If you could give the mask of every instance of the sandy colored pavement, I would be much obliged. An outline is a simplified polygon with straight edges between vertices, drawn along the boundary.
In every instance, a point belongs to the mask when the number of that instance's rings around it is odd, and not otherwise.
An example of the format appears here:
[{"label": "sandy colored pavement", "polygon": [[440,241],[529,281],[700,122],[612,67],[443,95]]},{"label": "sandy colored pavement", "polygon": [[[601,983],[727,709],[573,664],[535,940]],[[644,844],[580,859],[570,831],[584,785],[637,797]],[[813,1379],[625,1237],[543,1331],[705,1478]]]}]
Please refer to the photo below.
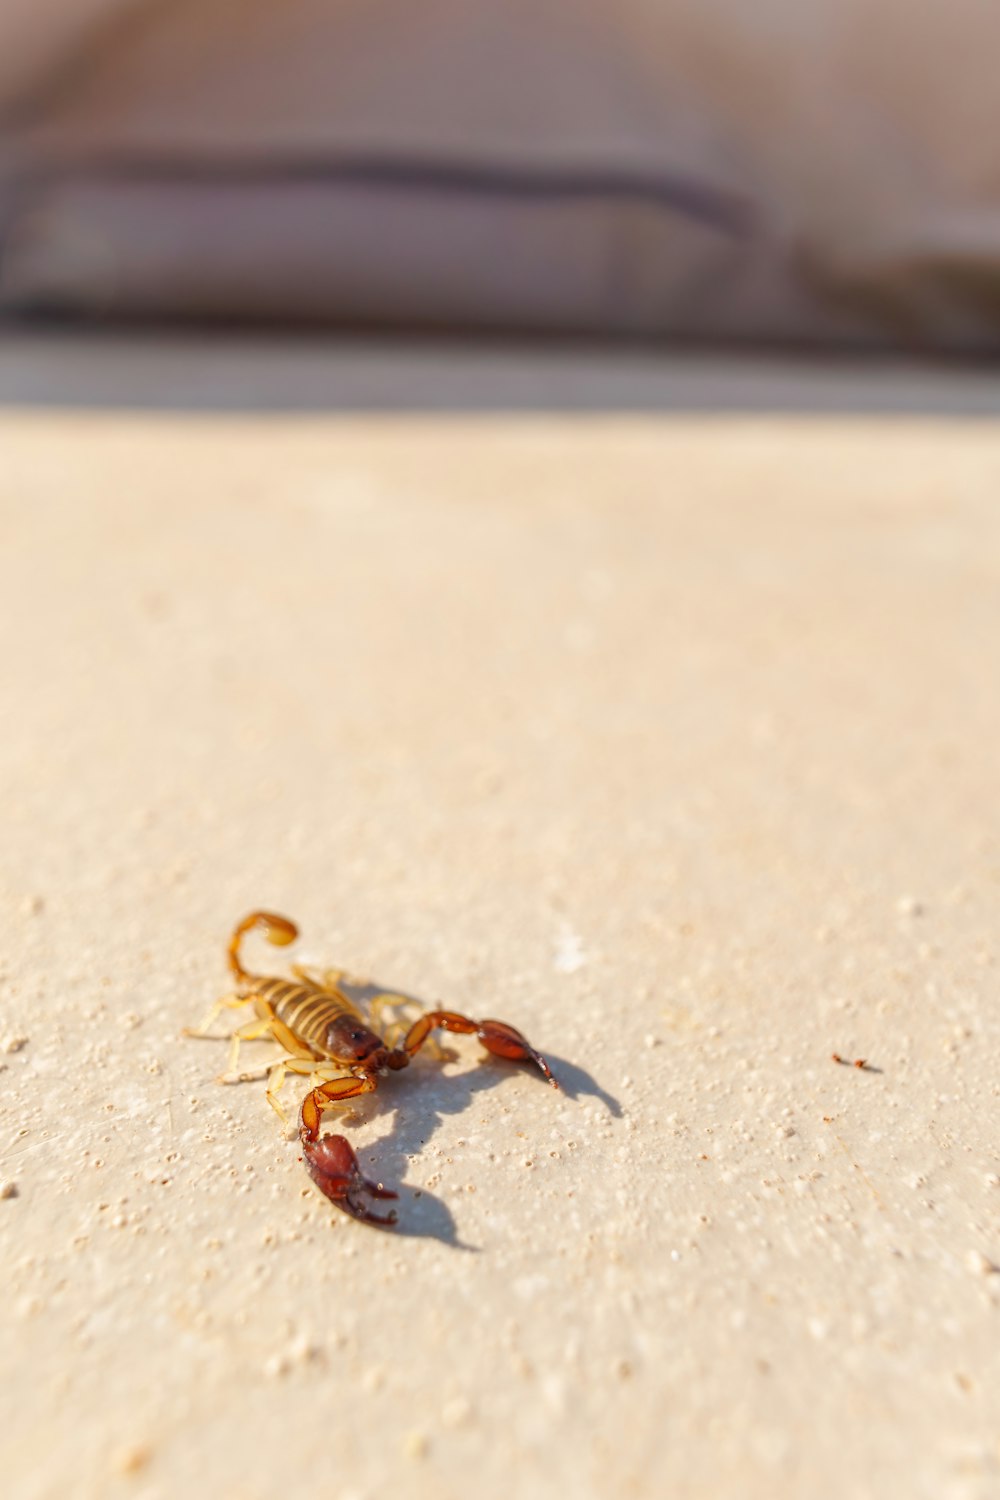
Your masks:
[{"label": "sandy colored pavement", "polygon": [[[323,1497],[657,1497],[990,1499],[1000,1494],[1000,970],[1000,424],[951,416],[360,416],[37,409],[23,402],[0,413],[0,586],[4,623],[0,1000],[0,1266],[0,1475],[12,1500]],[[236,918],[262,904],[297,918],[304,961],[338,965],[457,1009],[510,1019],[550,1057],[566,1093],[457,1039],[452,1063],[423,1059],[359,1107],[346,1127],[366,1166],[402,1193],[395,1233],[357,1226],[313,1190],[259,1085],[217,1086],[227,1047],[179,1037],[227,987],[222,948]],[[252,942],[253,962],[279,969],[294,956]],[[871,1072],[835,1065],[831,1051],[871,1060]]]}]

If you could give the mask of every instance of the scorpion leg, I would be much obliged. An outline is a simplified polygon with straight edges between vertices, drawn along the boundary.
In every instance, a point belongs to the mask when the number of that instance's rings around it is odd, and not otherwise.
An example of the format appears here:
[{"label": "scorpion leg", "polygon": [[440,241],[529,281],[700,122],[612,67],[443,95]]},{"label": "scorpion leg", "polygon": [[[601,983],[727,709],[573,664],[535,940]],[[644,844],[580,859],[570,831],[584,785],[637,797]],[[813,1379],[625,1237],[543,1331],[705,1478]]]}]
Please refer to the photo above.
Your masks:
[{"label": "scorpion leg", "polygon": [[411,1059],[435,1028],[461,1033],[474,1034],[487,1051],[494,1055],[510,1060],[531,1061],[537,1065],[553,1088],[560,1088],[544,1057],[534,1049],[521,1033],[506,1023],[492,1019],[477,1021],[453,1012],[440,1010],[428,1012],[413,1024],[405,1037],[402,1051]]},{"label": "scorpion leg", "polygon": [[307,1171],[319,1189],[337,1206],[360,1221],[384,1225],[395,1224],[397,1217],[395,1211],[382,1215],[374,1213],[364,1198],[395,1199],[398,1195],[363,1176],[356,1155],[345,1137],[335,1134],[320,1136],[319,1129],[322,1112],[335,1103],[375,1090],[377,1083],[375,1077],[351,1075],[329,1081],[312,1090],[303,1102],[300,1118],[300,1139]]},{"label": "scorpion leg", "polygon": [[412,1007],[413,1003],[408,997],[392,992],[379,992],[366,1002],[372,1019],[381,1030],[383,1013],[386,1008],[398,1009],[408,1005]]},{"label": "scorpion leg", "polygon": [[234,1075],[236,1071],[241,1043],[245,1041],[261,1039],[271,1034],[270,1022],[266,1020],[258,1020],[236,1030],[231,1036],[231,1042],[230,1053],[226,1073],[219,1076]]},{"label": "scorpion leg", "polygon": [[[304,1074],[323,1077],[324,1074],[342,1075],[342,1070],[333,1065],[308,1059],[287,1057],[269,1065],[260,1074],[268,1078],[268,1086],[266,1096],[268,1102],[278,1115],[283,1125],[288,1125],[288,1117],[277,1097],[284,1084],[286,1073]],[[324,1077],[323,1082],[330,1081],[329,1077]]]},{"label": "scorpion leg", "polygon": [[342,968],[328,968],[321,971],[321,977],[324,988],[336,990],[343,984],[356,989],[364,988],[372,983],[369,979],[355,975]]},{"label": "scorpion leg", "polygon": [[291,1057],[305,1061],[317,1061],[316,1054],[296,1037],[294,1033],[278,1018],[270,1004],[258,998],[258,1004],[267,1011],[262,1018],[232,1033],[230,1058],[227,1072],[221,1075],[218,1081],[228,1083],[243,1082],[262,1075],[259,1070],[248,1073],[236,1073],[236,1068],[241,1042],[272,1037]]},{"label": "scorpion leg", "polygon": [[223,1010],[228,1009],[241,1009],[252,1001],[253,996],[245,996],[227,995],[215,1003],[202,1022],[198,1027],[183,1027],[180,1035],[200,1039],[216,1040],[227,1039],[213,1034],[210,1029]]},{"label": "scorpion leg", "polygon": [[299,964],[290,964],[290,970],[293,976],[303,982],[322,989],[336,988],[336,981],[342,974],[342,970],[327,970],[321,971],[312,969],[305,965]]}]

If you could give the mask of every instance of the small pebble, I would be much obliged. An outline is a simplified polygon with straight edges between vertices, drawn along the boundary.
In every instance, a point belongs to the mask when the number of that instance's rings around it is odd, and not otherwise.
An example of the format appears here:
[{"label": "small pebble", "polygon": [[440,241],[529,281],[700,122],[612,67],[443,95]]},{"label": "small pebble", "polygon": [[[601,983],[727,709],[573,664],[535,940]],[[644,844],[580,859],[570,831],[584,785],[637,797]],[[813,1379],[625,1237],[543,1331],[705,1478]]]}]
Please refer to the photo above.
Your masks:
[{"label": "small pebble", "polygon": [[970,1250],[965,1257],[965,1262],[968,1269],[976,1274],[988,1275],[999,1272],[1000,1268],[996,1265],[984,1254],[978,1250]]},{"label": "small pebble", "polygon": [[147,1467],[151,1459],[152,1455],[150,1448],[143,1444],[130,1444],[118,1448],[112,1457],[112,1466],[115,1472],[125,1475],[137,1473]]},{"label": "small pebble", "polygon": [[426,1457],[428,1449],[428,1442],[425,1434],[418,1430],[411,1430],[405,1437],[403,1443],[403,1451],[406,1457],[415,1460],[421,1460]]},{"label": "small pebble", "polygon": [[450,1427],[460,1427],[469,1421],[472,1415],[473,1407],[465,1396],[458,1396],[445,1403],[441,1413],[441,1420],[444,1425]]},{"label": "small pebble", "polygon": [[24,1035],[7,1035],[0,1042],[0,1049],[6,1054],[14,1054],[19,1052],[28,1044],[29,1038]]},{"label": "small pebble", "polygon": [[18,1196],[18,1191],[17,1184],[12,1180],[4,1180],[0,1182],[0,1200],[6,1200],[14,1198]]},{"label": "small pebble", "polygon": [[316,1361],[321,1357],[322,1349],[305,1333],[299,1333],[292,1340],[289,1346],[289,1355],[296,1363],[307,1364]]}]

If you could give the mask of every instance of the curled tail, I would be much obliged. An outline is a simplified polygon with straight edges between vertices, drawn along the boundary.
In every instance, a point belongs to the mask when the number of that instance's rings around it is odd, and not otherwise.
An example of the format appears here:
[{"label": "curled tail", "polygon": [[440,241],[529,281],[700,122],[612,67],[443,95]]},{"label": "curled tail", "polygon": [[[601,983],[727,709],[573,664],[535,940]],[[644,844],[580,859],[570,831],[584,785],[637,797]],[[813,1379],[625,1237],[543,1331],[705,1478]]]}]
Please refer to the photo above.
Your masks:
[{"label": "curled tail", "polygon": [[298,930],[295,924],[285,917],[264,911],[255,911],[245,918],[234,930],[227,951],[229,965],[237,981],[244,983],[254,978],[241,965],[239,955],[240,944],[244,935],[254,929],[260,929],[271,943],[280,946],[288,945],[298,936]]}]

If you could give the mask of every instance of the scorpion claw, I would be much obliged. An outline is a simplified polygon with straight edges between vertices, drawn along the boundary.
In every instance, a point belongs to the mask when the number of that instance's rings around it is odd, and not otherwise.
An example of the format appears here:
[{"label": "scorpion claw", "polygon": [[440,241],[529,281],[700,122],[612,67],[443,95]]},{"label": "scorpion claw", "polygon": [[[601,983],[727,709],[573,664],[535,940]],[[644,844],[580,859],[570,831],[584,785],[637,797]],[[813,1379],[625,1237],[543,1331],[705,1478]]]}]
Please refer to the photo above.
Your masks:
[{"label": "scorpion claw", "polygon": [[[337,1204],[353,1217],[362,1222],[388,1226],[396,1225],[398,1216],[395,1210],[390,1210],[388,1214],[384,1215],[374,1213],[366,1204],[359,1202],[350,1195]],[[377,1196],[385,1196],[396,1197],[396,1194],[388,1194],[382,1193]]]},{"label": "scorpion claw", "polygon": [[517,1029],[506,1023],[495,1020],[486,1020],[478,1024],[477,1036],[481,1044],[493,1055],[516,1061],[531,1061],[539,1068],[550,1085],[558,1090],[559,1084],[553,1075],[545,1058],[534,1049]]},{"label": "scorpion claw", "polygon": [[392,1226],[398,1219],[394,1210],[385,1215],[375,1214],[363,1199],[396,1199],[399,1194],[363,1176],[353,1149],[343,1136],[331,1134],[312,1140],[306,1130],[301,1130],[300,1137],[306,1168],[314,1183],[335,1205],[360,1221]]}]

